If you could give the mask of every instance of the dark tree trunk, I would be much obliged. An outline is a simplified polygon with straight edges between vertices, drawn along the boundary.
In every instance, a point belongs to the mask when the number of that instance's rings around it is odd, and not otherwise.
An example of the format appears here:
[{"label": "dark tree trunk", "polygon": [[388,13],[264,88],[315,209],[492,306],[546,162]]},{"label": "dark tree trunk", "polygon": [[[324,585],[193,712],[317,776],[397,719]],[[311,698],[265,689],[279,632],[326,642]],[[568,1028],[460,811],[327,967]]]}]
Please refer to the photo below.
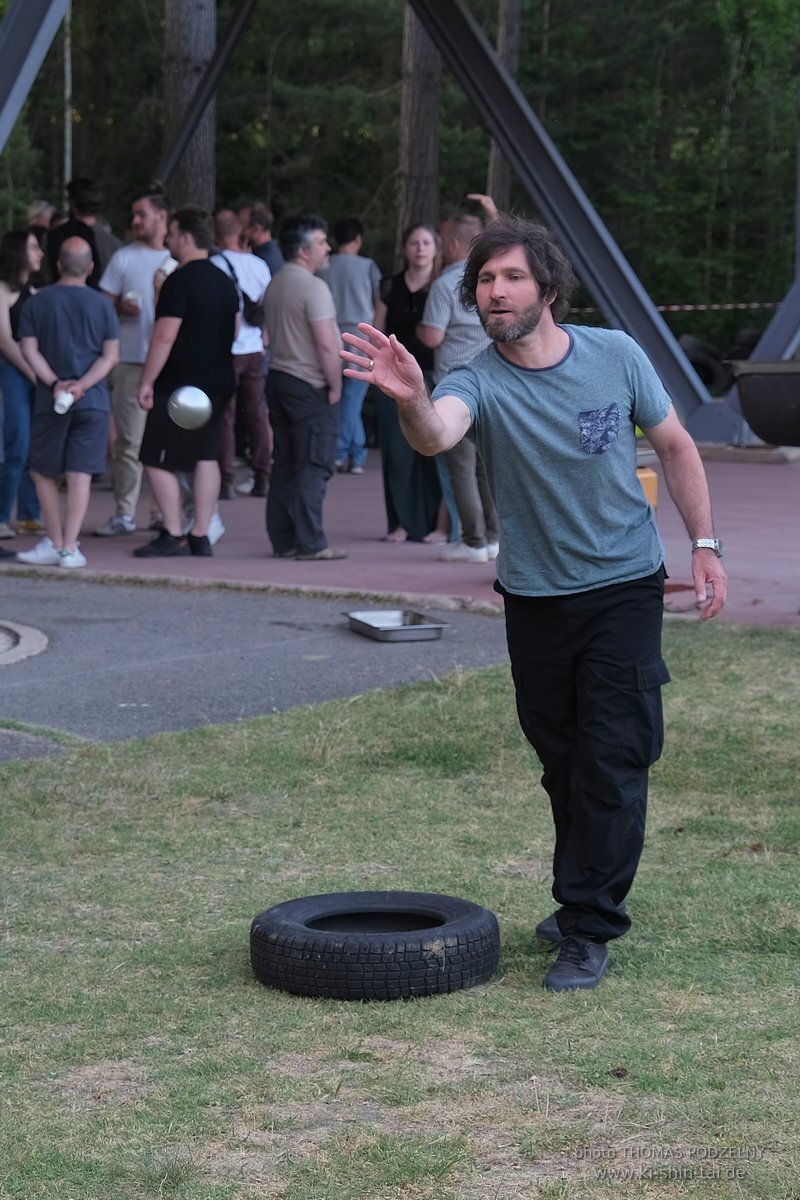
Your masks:
[{"label": "dark tree trunk", "polygon": [[[505,64],[512,76],[516,76],[519,64],[521,24],[521,0],[499,0],[497,50],[501,61]],[[510,207],[512,175],[511,167],[495,141],[491,139],[487,180],[487,191],[501,211],[506,211]]]},{"label": "dark tree trunk", "polygon": [[[182,124],[183,116],[216,48],[216,0],[165,0],[165,148],[169,148]],[[173,207],[191,204],[213,211],[216,191],[216,104],[211,100],[169,185],[169,192]]]},{"label": "dark tree trunk", "polygon": [[439,108],[441,84],[441,58],[434,44],[411,8],[406,5],[403,48],[400,147],[400,163],[401,181],[398,214],[397,245],[399,249],[402,232],[411,222],[424,222],[436,227],[439,215],[438,167],[439,163]]}]

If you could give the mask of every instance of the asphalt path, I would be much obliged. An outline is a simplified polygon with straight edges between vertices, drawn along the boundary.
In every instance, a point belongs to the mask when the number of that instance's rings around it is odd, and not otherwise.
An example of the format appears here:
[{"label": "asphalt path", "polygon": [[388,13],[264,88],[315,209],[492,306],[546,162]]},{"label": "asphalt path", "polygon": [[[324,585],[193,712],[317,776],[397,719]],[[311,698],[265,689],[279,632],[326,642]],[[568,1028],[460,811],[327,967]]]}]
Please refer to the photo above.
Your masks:
[{"label": "asphalt path", "polygon": [[498,616],[424,609],[432,620],[448,623],[439,640],[379,642],[353,632],[343,612],[386,607],[333,599],[267,595],[262,592],[226,589],[126,586],[67,580],[5,576],[3,580],[0,618],[42,630],[49,646],[36,656],[0,665],[0,757],[0,761],[55,752],[59,747],[50,730],[101,743],[235,721],[402,683],[441,677],[460,668],[479,667],[507,661],[504,624]]}]

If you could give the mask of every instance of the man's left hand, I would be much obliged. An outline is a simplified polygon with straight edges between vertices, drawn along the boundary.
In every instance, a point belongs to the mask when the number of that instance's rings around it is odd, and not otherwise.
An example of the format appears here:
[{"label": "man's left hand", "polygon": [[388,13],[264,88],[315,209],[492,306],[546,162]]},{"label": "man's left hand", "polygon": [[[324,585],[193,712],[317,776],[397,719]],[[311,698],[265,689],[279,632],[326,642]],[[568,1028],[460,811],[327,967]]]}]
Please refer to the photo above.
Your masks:
[{"label": "man's left hand", "polygon": [[727,595],[727,578],[720,558],[710,549],[701,549],[692,551],[692,570],[697,606],[700,611],[700,620],[707,620],[716,616],[721,610],[725,603]]}]

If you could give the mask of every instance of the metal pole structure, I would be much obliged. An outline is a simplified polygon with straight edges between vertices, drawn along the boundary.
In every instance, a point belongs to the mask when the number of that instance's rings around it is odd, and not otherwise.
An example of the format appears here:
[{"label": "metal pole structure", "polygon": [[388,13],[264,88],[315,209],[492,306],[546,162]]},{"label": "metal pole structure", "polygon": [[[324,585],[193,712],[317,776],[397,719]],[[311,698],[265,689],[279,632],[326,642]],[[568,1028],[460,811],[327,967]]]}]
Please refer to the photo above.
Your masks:
[{"label": "metal pole structure", "polygon": [[547,223],[557,231],[580,276],[605,313],[610,324],[627,330],[646,352],[684,418],[711,401],[708,394],[673,335],[523,95],[461,0],[409,0],[491,135],[499,145]]},{"label": "metal pole structure", "polygon": [[796,86],[796,122],[798,127],[797,134],[796,163],[795,219],[795,279],[800,279],[800,77]]},{"label": "metal pole structure", "polygon": [[72,111],[73,84],[72,65],[72,11],[70,2],[64,18],[64,32],[63,47],[64,61],[63,65],[64,91],[63,103],[64,141],[63,177],[64,193],[66,197],[66,187],[73,175],[73,134]]},{"label": "metal pole structure", "polygon": [[179,164],[236,48],[244,35],[258,0],[242,0],[233,17],[223,40],[218,46],[195,92],[184,116],[183,122],[158,169],[157,177],[168,185]]},{"label": "metal pole structure", "polygon": [[0,28],[0,152],[2,152],[65,14],[69,0],[13,0]]}]

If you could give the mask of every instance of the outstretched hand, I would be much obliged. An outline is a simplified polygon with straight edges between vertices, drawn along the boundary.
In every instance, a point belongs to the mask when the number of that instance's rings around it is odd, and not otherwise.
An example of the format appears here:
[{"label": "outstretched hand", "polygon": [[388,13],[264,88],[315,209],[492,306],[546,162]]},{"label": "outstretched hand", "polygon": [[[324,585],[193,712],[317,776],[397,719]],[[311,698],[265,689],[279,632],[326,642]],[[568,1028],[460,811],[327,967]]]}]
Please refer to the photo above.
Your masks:
[{"label": "outstretched hand", "polygon": [[415,358],[402,346],[394,335],[386,335],[376,328],[366,323],[359,323],[358,328],[362,336],[345,332],[342,337],[348,348],[340,350],[340,357],[345,364],[344,375],[362,382],[373,383],[396,401],[401,408],[427,397],[423,374]]}]

